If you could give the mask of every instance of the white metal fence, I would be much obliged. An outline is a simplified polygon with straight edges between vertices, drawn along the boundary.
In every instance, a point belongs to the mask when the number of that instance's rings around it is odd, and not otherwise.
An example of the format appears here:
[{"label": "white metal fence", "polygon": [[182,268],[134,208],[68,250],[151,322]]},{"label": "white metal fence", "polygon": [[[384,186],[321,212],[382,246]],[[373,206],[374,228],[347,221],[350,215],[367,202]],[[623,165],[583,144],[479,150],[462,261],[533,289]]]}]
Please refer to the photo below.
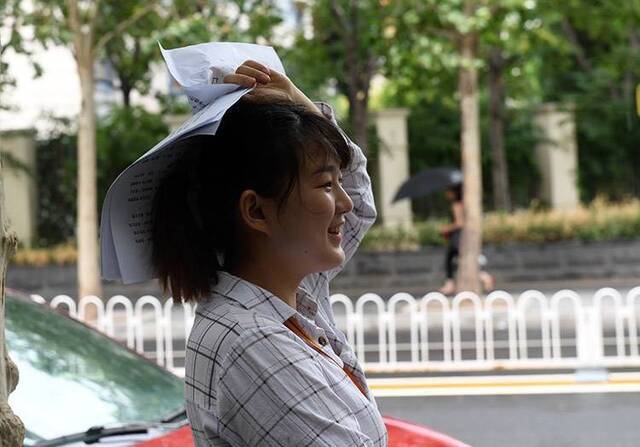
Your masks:
[{"label": "white metal fence", "polygon": [[[368,293],[355,300],[340,294],[333,295],[331,299],[338,326],[343,330],[367,372],[484,371],[497,370],[620,367],[640,367],[638,320],[640,313],[640,286],[624,294],[612,288],[602,288],[588,298],[570,290],[561,290],[550,296],[531,289],[515,297],[503,291],[496,291],[483,298],[465,291],[451,300],[436,292],[417,298],[401,292],[386,300],[375,294]],[[172,299],[162,302],[154,296],[143,296],[134,302],[120,294],[111,298],[105,303],[96,296],[83,297],[78,304],[70,296],[58,295],[49,302],[50,307],[66,310],[70,316],[84,321],[89,306],[95,306],[97,313],[96,328],[177,373],[182,375],[186,340],[192,327],[195,308],[190,305],[174,304]],[[38,295],[32,295],[33,300],[44,303],[45,299]]]}]

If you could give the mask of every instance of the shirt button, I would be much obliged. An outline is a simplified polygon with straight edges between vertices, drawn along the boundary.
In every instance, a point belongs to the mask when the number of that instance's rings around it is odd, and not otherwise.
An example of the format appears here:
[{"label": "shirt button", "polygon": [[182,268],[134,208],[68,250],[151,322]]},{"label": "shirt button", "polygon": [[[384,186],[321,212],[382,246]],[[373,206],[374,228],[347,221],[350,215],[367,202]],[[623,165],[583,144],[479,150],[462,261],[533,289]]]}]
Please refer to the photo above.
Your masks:
[{"label": "shirt button", "polygon": [[327,342],[326,338],[321,336],[322,337],[319,337],[318,341],[321,346],[326,346]]}]

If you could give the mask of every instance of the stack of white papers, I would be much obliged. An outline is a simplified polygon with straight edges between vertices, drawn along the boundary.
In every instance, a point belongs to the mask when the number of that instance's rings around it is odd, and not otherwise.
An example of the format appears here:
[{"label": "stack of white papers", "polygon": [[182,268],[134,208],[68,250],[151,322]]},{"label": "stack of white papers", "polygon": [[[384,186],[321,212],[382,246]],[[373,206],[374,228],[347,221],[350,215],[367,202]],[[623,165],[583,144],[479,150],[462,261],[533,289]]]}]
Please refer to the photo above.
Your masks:
[{"label": "stack of white papers", "polygon": [[217,84],[222,73],[231,73],[246,60],[255,60],[274,70],[284,74],[284,67],[272,47],[241,43],[206,43],[170,50],[161,50],[170,73],[186,93],[193,112],[193,116],[123,171],[109,188],[102,209],[100,236],[102,277],[111,280],[120,280],[126,284],[150,280],[154,277],[150,260],[151,250],[151,207],[154,194],[162,177],[181,154],[186,145],[174,145],[180,140],[196,135],[215,133],[225,112],[245,94],[252,90],[232,84]]}]

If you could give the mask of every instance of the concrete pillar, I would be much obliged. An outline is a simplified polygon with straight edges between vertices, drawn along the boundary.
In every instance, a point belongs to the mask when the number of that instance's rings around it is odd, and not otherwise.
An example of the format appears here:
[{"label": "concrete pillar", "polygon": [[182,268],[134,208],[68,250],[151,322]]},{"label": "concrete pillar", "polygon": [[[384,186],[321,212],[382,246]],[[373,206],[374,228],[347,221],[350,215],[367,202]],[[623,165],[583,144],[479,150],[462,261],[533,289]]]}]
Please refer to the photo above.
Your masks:
[{"label": "concrete pillar", "polygon": [[[0,132],[0,150],[2,158],[6,207],[7,215],[12,229],[16,232],[19,244],[26,247],[31,247],[36,240],[37,210],[37,183],[36,162],[35,131],[31,129],[25,130],[13,130]],[[30,173],[18,168],[12,167],[6,156],[9,156],[18,161],[29,169]]]},{"label": "concrete pillar", "polygon": [[574,108],[570,106],[563,106],[553,103],[548,103],[540,106],[535,115],[535,123],[541,132],[541,140],[536,147],[536,156],[542,176],[542,198],[547,201],[552,208],[560,210],[572,210],[579,206],[579,197],[577,185],[577,145]]},{"label": "concrete pillar", "polygon": [[412,213],[410,200],[405,200],[392,204],[392,200],[401,184],[409,178],[408,140],[407,135],[407,123],[408,109],[399,108],[383,110],[375,113],[375,118],[377,133],[380,142],[378,158],[379,178],[379,199],[377,204],[382,223],[386,227],[393,227],[402,226],[408,229],[412,226]]}]

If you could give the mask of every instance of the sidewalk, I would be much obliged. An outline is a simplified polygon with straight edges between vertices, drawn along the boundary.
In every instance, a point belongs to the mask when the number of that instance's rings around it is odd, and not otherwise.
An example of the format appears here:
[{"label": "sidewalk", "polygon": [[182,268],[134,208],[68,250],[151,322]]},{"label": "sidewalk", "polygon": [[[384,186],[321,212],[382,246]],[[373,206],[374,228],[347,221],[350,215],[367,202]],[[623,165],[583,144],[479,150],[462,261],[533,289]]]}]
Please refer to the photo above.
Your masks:
[{"label": "sidewalk", "polygon": [[[496,281],[496,290],[503,290],[515,297],[527,290],[539,290],[548,297],[561,290],[568,289],[576,292],[582,297],[590,299],[597,290],[606,287],[614,288],[624,295],[630,290],[636,287],[640,286],[640,277],[638,278],[590,278],[555,280],[516,282],[501,282],[498,278]],[[401,289],[387,289],[373,290],[332,288],[331,293],[342,293],[355,300],[365,293],[372,292],[378,294],[385,300],[397,293],[402,292],[408,293],[417,298],[421,297],[430,292],[436,291],[439,285],[430,285],[432,286],[407,288]]]},{"label": "sidewalk", "polygon": [[527,290],[539,290],[547,295],[552,294],[563,289],[567,289],[575,291],[581,295],[593,295],[594,292],[605,287],[611,287],[623,293],[627,292],[631,289],[640,285],[640,278],[597,278],[593,279],[589,278],[583,279],[550,280],[531,282],[523,282],[501,283],[497,281],[496,288],[500,290],[504,290],[512,294],[519,294]]}]

